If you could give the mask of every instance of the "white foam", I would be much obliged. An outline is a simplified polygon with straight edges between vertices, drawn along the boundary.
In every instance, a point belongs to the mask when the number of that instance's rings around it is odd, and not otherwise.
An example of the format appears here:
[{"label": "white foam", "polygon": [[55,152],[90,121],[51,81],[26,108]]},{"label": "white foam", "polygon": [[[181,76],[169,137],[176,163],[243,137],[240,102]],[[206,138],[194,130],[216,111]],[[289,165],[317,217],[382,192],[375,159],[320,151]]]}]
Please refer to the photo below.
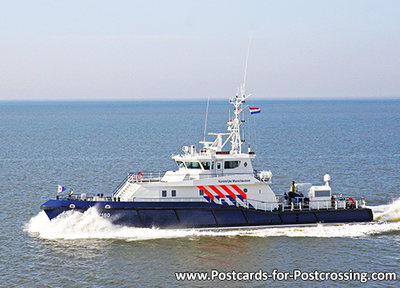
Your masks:
[{"label": "white foam", "polygon": [[351,224],[327,225],[319,224],[315,226],[301,227],[272,228],[259,230],[249,231],[243,236],[272,237],[282,236],[291,237],[320,237],[324,238],[343,237],[363,237],[371,235],[384,233],[392,231],[400,231],[400,222],[395,223],[367,223]]},{"label": "white foam", "polygon": [[82,213],[74,211],[69,211],[60,215],[56,218],[50,221],[44,211],[35,216],[25,225],[24,230],[30,234],[45,239],[120,239],[130,241],[145,240],[165,238],[176,238],[199,239],[199,237],[210,236],[216,237],[225,236],[274,237],[363,237],[395,231],[400,233],[400,199],[396,199],[392,204],[368,207],[373,210],[376,222],[352,224],[330,225],[318,225],[302,227],[282,227],[221,230],[177,229],[133,228],[124,226],[114,225],[107,219],[100,216],[95,208],[90,208],[86,212]]},{"label": "white foam", "polygon": [[101,217],[95,208],[91,208],[83,213],[77,212],[72,210],[62,214],[50,221],[43,210],[37,215],[31,218],[29,222],[25,225],[24,230],[32,235],[47,239],[124,239],[129,241],[165,238],[175,238],[195,236],[218,235],[235,235],[234,232],[230,232],[226,231],[221,233],[209,231],[203,231],[184,229],[167,229],[145,228],[134,228],[112,224],[108,219]]},{"label": "white foam", "polygon": [[381,221],[397,222],[400,221],[400,198],[393,200],[392,203],[385,205],[373,206],[367,207],[371,209],[372,209],[374,216],[374,220]]}]

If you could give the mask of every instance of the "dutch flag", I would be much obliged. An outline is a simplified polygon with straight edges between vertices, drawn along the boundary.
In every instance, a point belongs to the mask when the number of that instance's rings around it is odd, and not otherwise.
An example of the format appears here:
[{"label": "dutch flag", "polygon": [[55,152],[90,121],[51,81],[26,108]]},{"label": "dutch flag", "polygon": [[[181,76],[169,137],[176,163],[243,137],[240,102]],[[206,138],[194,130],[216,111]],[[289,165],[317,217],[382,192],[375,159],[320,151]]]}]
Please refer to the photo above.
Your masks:
[{"label": "dutch flag", "polygon": [[249,107],[250,113],[253,114],[260,113],[261,112],[260,108],[256,107]]},{"label": "dutch flag", "polygon": [[65,187],[64,187],[60,185],[58,185],[58,193],[60,193],[66,190]]}]

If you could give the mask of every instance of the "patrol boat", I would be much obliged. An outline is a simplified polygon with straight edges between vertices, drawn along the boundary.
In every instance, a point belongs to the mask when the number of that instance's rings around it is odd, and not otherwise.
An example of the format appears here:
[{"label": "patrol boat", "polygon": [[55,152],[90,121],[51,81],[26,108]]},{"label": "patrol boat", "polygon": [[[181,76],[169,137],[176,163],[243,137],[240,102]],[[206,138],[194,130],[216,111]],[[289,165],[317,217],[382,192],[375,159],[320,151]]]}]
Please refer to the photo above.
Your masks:
[{"label": "patrol boat", "polygon": [[229,102],[233,105],[232,119],[227,123],[227,133],[209,133],[216,138],[213,142],[201,141],[202,148],[198,151],[195,145],[183,146],[183,154],[171,155],[177,166],[177,170],[158,173],[131,172],[109,196],[98,194],[90,197],[85,193],[78,195],[70,195],[57,194],[56,199],[47,200],[41,207],[51,220],[66,211],[73,210],[83,212],[92,207],[96,207],[101,216],[108,218],[116,224],[139,227],[180,228],[199,228],[283,225],[299,225],[321,223],[340,223],[373,221],[372,209],[366,208],[364,199],[333,194],[329,183],[331,179],[329,175],[324,175],[324,185],[313,185],[309,183],[291,183],[289,192],[278,196],[271,190],[272,172],[265,170],[254,170],[252,163],[256,156],[248,147],[247,152],[242,151],[241,127],[244,123],[243,116],[246,99],[251,95],[245,95],[243,84],[238,94]]}]

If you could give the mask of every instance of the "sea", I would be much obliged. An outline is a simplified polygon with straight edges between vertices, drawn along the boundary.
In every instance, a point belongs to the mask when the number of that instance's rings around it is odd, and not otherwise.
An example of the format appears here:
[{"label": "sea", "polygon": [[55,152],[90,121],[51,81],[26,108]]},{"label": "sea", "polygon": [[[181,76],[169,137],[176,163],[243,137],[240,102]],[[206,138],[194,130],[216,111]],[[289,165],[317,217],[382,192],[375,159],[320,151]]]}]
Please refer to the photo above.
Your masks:
[{"label": "sea", "polygon": [[[244,117],[244,150],[249,144],[256,155],[253,168],[273,171],[271,188],[280,195],[288,191],[291,181],[322,184],[325,173],[331,174],[332,193],[364,197],[374,213],[374,221],[370,223],[258,229],[208,230],[183,229],[129,228],[112,224],[91,209],[84,213],[72,212],[50,221],[39,206],[47,200],[56,196],[58,184],[79,193],[109,195],[129,172],[163,172],[177,168],[170,155],[181,153],[184,145],[198,144],[205,136],[206,101],[36,102],[0,102],[0,287],[332,287],[400,287],[400,100],[314,101],[264,101],[254,99],[245,105],[261,108],[261,113]],[[210,101],[206,132],[225,132],[231,105],[226,101]],[[214,280],[177,281],[176,272],[202,272],[219,274]],[[383,277],[385,272],[396,273],[397,280],[373,281],[359,276],[376,273]],[[245,277],[260,271],[266,275],[281,275],[280,279],[258,279]],[[299,270],[303,278],[282,277]],[[329,276],[312,282],[312,273]],[[339,273],[346,273],[354,278],[340,279]],[[232,279],[233,272],[244,277]]]}]

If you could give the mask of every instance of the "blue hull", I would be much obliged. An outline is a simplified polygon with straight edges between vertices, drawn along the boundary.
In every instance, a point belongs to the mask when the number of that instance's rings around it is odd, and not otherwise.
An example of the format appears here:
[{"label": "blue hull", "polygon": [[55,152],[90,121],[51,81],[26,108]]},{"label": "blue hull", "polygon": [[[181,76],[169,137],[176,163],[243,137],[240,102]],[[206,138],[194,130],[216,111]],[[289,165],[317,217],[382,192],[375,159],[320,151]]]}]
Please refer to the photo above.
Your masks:
[{"label": "blue hull", "polygon": [[245,226],[282,225],[295,224],[330,223],[368,222],[373,220],[372,210],[367,208],[345,209],[310,210],[296,211],[263,211],[241,207],[223,206],[211,203],[198,202],[128,202],[62,200],[49,200],[41,206],[51,220],[56,217],[61,213],[72,209],[83,212],[89,208],[95,206],[103,217],[109,218],[114,224],[137,227],[182,228],[230,227]]}]

